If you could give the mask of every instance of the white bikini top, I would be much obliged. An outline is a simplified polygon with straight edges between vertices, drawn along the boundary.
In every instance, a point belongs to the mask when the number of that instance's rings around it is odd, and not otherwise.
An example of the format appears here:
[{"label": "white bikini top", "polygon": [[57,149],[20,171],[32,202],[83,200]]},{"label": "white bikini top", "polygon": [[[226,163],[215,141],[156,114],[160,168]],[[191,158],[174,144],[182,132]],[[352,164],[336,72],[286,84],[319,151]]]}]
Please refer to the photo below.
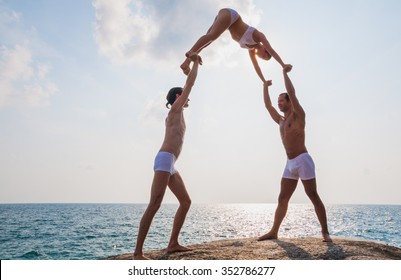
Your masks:
[{"label": "white bikini top", "polygon": [[253,33],[255,30],[256,29],[252,27],[248,27],[248,28],[245,32],[241,38],[239,42],[240,46],[240,47],[251,50],[252,49],[255,47],[249,47],[257,44],[259,44],[258,43],[254,41],[253,37]]}]

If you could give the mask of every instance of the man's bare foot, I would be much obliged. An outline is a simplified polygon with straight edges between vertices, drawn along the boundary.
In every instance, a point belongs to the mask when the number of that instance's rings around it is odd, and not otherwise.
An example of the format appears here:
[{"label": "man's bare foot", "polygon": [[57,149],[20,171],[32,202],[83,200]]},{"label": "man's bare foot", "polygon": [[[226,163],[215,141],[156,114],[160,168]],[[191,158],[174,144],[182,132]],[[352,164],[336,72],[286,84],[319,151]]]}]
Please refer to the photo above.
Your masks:
[{"label": "man's bare foot", "polygon": [[133,260],[149,260],[151,259],[147,258],[142,254],[135,254],[134,252],[133,256]]},{"label": "man's bare foot", "polygon": [[277,234],[274,234],[270,232],[269,232],[266,234],[261,236],[256,240],[259,241],[268,240],[272,239],[276,239],[278,238]]},{"label": "man's bare foot", "polygon": [[167,253],[182,252],[192,251],[193,249],[179,245],[178,243],[177,245],[171,246],[169,246],[166,250]]},{"label": "man's bare foot", "polygon": [[324,242],[332,242],[332,240],[329,234],[330,233],[322,233],[323,241]]}]

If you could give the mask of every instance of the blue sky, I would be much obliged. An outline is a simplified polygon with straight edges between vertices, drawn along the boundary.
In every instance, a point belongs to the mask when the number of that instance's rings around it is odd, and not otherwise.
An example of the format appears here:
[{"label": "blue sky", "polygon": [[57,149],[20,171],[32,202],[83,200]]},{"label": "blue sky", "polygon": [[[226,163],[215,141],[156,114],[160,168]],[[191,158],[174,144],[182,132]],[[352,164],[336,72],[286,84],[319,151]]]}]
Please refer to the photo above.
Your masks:
[{"label": "blue sky", "polygon": [[[264,1],[260,0],[232,1],[209,0],[191,1],[178,0],[166,2],[161,0],[81,1],[44,1],[0,0],[0,203],[47,202],[147,202],[153,173],[153,160],[163,140],[166,92],[173,86],[183,86],[186,77],[178,69],[185,53],[209,27],[221,7],[232,7],[239,11],[245,21],[262,31],[285,62],[295,65],[290,74],[300,101],[307,114],[306,145],[317,166],[318,191],[325,203],[401,203],[401,189],[397,174],[401,161],[399,66],[401,62],[401,3],[397,1],[322,1],[308,0]],[[202,52],[204,63],[190,98],[190,107],[186,110],[187,130],[183,152],[176,166],[183,177],[194,203],[275,203],[286,158],[277,127],[264,109],[261,84],[253,69],[246,50],[240,48],[226,33]],[[271,94],[273,102],[284,89],[280,66],[274,60],[260,63],[265,76],[273,80]],[[306,203],[307,199],[300,184],[291,202]],[[165,202],[175,202],[174,197],[168,193]]]}]

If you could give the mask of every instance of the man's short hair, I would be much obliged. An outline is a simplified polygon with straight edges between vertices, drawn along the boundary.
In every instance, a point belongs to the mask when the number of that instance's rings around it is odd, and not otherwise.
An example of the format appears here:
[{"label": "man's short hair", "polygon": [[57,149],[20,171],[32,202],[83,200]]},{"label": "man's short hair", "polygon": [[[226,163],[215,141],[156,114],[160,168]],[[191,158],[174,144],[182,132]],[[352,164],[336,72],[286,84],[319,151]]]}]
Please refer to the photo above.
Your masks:
[{"label": "man's short hair", "polygon": [[287,102],[288,101],[289,103],[290,99],[288,93],[284,92],[285,93],[281,93],[280,96],[284,96]]},{"label": "man's short hair", "polygon": [[176,99],[176,94],[181,94],[183,90],[183,88],[181,87],[174,87],[169,90],[169,91],[166,98],[168,102],[166,103],[166,107],[169,108],[169,105],[173,105]]}]

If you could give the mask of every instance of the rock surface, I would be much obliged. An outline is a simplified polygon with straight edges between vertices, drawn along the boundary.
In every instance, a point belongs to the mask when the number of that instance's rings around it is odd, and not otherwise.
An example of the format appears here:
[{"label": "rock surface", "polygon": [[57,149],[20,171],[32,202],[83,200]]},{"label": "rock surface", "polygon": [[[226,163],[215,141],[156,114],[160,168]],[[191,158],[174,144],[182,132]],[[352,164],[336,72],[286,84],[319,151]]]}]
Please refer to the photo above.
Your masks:
[{"label": "rock surface", "polygon": [[[193,251],[168,254],[163,250],[146,251],[145,256],[152,259],[167,260],[401,260],[401,248],[395,247],[372,241],[334,237],[332,243],[325,243],[319,238],[310,237],[306,238],[283,238],[276,240],[257,241],[253,238],[225,240],[215,241],[208,243],[189,246]],[[106,258],[109,260],[128,260],[132,259],[132,253]]]}]

